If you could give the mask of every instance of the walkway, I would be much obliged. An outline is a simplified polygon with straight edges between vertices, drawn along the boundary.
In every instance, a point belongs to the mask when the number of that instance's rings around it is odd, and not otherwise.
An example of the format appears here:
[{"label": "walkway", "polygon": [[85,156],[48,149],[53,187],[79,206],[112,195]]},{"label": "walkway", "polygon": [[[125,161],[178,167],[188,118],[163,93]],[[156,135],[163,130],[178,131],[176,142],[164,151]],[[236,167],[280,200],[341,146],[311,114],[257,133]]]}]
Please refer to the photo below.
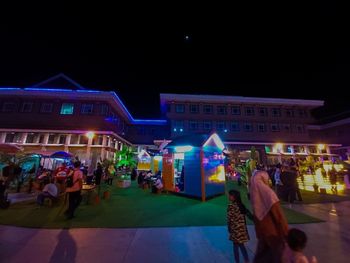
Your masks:
[{"label": "walkway", "polygon": [[[0,259],[4,262],[99,262],[137,263],[157,262],[218,262],[223,263],[232,261],[232,245],[227,239],[227,230],[225,226],[213,227],[187,227],[165,228],[121,229],[64,229],[58,230],[30,229],[7,226],[0,226]],[[347,258],[350,245],[350,226],[348,222],[350,215],[350,201],[334,204],[293,205],[292,208],[323,219],[328,222],[314,224],[292,225],[304,230],[310,236],[306,255],[316,255],[321,263],[332,262],[343,263],[348,262]],[[249,231],[252,239],[248,245],[249,253],[252,258],[256,243],[253,227],[249,226]]]}]

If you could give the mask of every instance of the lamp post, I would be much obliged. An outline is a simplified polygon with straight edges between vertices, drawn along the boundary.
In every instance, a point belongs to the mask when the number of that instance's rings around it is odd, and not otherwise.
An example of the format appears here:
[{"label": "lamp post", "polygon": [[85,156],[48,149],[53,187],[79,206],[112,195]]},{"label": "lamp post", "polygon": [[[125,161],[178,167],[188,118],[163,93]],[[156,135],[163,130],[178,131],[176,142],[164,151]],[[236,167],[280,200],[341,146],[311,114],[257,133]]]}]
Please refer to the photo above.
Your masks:
[{"label": "lamp post", "polygon": [[92,141],[95,135],[96,134],[92,131],[89,131],[85,134],[88,139],[88,141],[86,155],[88,159],[88,163],[90,167],[91,162],[90,157],[91,153],[91,149]]}]

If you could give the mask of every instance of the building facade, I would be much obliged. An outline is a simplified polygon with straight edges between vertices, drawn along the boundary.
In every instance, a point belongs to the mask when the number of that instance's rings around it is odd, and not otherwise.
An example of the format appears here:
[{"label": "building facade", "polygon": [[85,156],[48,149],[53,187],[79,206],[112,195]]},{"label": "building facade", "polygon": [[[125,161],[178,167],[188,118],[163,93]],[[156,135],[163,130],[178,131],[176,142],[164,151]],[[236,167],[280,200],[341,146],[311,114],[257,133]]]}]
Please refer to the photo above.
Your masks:
[{"label": "building facade", "polygon": [[[45,86],[25,88],[0,88],[0,143],[10,143],[22,146],[26,152],[46,152],[65,151],[77,156],[85,163],[94,165],[100,160],[113,158],[115,152],[121,149],[124,145],[128,146],[135,145],[147,146],[154,145],[153,141],[167,138],[166,120],[142,120],[133,118],[115,92],[96,91],[83,89],[78,85],[76,89],[56,88],[45,88],[53,83],[44,82]],[[53,80],[57,82],[58,78]]]},{"label": "building facade", "polygon": [[[248,152],[253,145],[257,148],[264,162],[275,163],[296,154],[331,154],[331,147],[340,147],[339,141],[340,137],[334,136],[334,140],[328,140],[333,125],[318,126],[310,111],[315,108],[323,106],[324,102],[319,100],[282,99],[227,96],[171,94],[160,94],[161,113],[165,119],[157,120],[134,119],[115,92],[88,90],[62,74],[34,86],[26,88],[0,87],[0,143],[10,143],[19,145],[29,152],[53,152],[62,150],[74,154],[88,164],[95,165],[98,160],[113,158],[115,152],[125,146],[138,146],[139,150],[157,146],[163,147],[173,139],[180,136],[201,133],[209,134],[216,132],[225,143],[228,149]],[[320,148],[320,144],[329,143]]]},{"label": "building facade", "polygon": [[323,106],[324,101],[314,100],[241,97],[231,96],[197,95],[167,94],[160,94],[162,113],[169,122],[171,135],[171,138],[196,133],[209,133],[215,131],[222,139],[230,150],[235,150],[242,151],[242,155],[253,146],[257,149],[263,162],[271,163],[282,162],[284,157],[286,159],[296,154],[304,155],[309,154],[331,153],[330,147],[340,146],[334,143],[329,145],[326,145],[322,148],[318,145],[324,142],[320,139],[315,139],[310,125],[315,124],[317,120],[312,117],[311,110]]}]

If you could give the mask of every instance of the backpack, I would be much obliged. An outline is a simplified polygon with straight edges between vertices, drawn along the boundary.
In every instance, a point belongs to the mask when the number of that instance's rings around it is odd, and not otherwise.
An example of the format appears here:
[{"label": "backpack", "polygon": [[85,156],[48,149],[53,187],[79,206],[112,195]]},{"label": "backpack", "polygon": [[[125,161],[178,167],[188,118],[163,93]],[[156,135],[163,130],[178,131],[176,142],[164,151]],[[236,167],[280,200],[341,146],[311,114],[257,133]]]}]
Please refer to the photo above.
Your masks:
[{"label": "backpack", "polygon": [[66,178],[66,187],[72,187],[74,184],[73,179],[73,175],[69,176]]}]

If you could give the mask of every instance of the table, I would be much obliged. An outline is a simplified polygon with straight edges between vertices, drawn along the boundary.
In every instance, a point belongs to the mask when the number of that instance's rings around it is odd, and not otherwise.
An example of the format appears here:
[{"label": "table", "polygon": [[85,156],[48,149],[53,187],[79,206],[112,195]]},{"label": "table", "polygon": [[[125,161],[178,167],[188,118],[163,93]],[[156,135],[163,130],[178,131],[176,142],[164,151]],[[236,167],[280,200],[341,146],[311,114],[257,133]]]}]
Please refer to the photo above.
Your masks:
[{"label": "table", "polygon": [[82,194],[85,190],[86,194],[86,204],[89,204],[89,201],[91,197],[91,194],[96,187],[96,185],[92,185],[84,184],[82,186]]}]

